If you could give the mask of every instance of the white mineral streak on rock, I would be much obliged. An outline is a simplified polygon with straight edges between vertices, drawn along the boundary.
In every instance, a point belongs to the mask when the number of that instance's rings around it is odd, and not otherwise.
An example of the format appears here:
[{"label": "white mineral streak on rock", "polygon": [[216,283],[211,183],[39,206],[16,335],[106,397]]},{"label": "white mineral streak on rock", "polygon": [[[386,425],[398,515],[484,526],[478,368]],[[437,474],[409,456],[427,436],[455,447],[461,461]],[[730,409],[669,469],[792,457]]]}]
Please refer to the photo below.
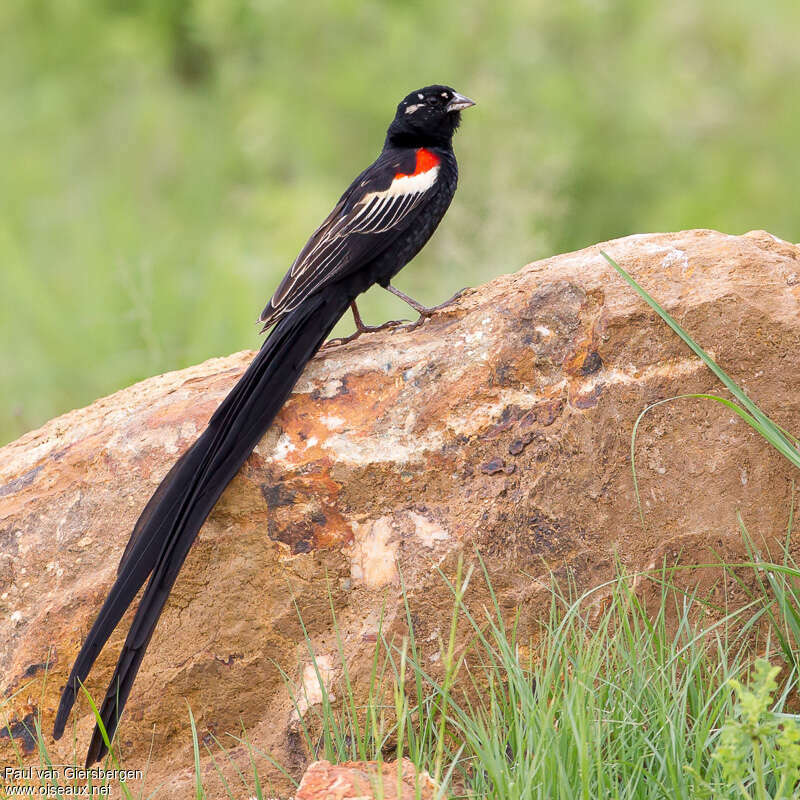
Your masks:
[{"label": "white mineral streak on rock", "polygon": [[412,511],[408,512],[408,516],[415,526],[414,533],[423,545],[429,547],[433,547],[437,541],[442,541],[450,538],[450,534],[440,525],[435,521],[428,518],[422,515]]},{"label": "white mineral streak on rock", "polygon": [[291,714],[293,720],[297,721],[306,714],[310,707],[322,703],[324,694],[327,694],[329,700],[333,702],[337,699],[331,690],[334,675],[333,660],[328,654],[315,655],[315,661],[303,665],[300,687],[295,692],[296,705]]},{"label": "white mineral streak on rock", "polygon": [[440,449],[444,440],[442,431],[430,430],[426,435],[410,436],[404,426],[393,426],[382,429],[380,439],[372,437],[366,439],[347,434],[334,434],[321,444],[324,449],[329,450],[338,463],[346,463],[352,465],[362,465],[382,463],[405,463],[422,459],[426,452]]},{"label": "white mineral streak on rock", "polygon": [[286,434],[282,434],[278,439],[272,452],[272,458],[279,461],[284,460],[289,453],[296,450],[296,446],[292,443],[290,439]]},{"label": "white mineral streak on rock", "polygon": [[371,588],[379,588],[399,581],[396,562],[397,550],[397,542],[392,540],[393,532],[390,518],[385,516],[369,522],[355,525],[354,542],[350,547],[351,559],[351,575],[353,582]]},{"label": "white mineral streak on rock", "polygon": [[581,391],[592,391],[598,384],[609,385],[629,385],[657,379],[691,375],[705,368],[704,364],[697,357],[691,357],[672,363],[650,365],[641,369],[625,370],[614,368],[596,373],[581,381],[578,385]]},{"label": "white mineral streak on rock", "polygon": [[[322,448],[330,450],[339,463],[358,465],[381,463],[407,463],[424,458],[426,453],[440,449],[445,441],[445,431],[437,427],[430,426],[421,433],[411,434],[409,421],[416,422],[416,414],[408,411],[403,420],[394,425],[386,424],[381,430],[381,437],[359,438],[357,433],[334,434],[321,443]],[[547,394],[509,389],[498,392],[494,401],[480,405],[472,405],[468,413],[460,416],[454,410],[444,422],[448,431],[468,436],[478,433],[488,424],[495,422],[506,407],[513,405],[523,409],[531,409],[538,403],[552,398],[568,387],[568,379],[562,379],[548,387]],[[691,357],[675,363],[649,365],[642,369],[634,367],[629,371],[616,368],[601,371],[573,384],[581,392],[591,392],[597,385],[629,385],[654,379],[693,374],[705,368],[699,359]]]},{"label": "white mineral streak on rock", "polygon": [[682,250],[675,248],[671,248],[661,260],[661,266],[666,269],[673,266],[678,265],[685,269],[689,267],[687,254]]}]

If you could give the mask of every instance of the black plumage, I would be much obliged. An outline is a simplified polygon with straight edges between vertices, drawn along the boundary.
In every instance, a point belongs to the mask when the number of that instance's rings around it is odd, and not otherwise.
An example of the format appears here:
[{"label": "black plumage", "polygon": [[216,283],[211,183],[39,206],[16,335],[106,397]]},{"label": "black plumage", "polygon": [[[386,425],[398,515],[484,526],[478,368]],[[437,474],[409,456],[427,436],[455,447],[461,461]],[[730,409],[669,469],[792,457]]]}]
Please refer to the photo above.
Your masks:
[{"label": "black plumage", "polygon": [[[440,222],[455,193],[458,172],[451,142],[463,109],[474,104],[447,86],[430,86],[410,94],[399,105],[379,157],[349,187],[326,220],[309,239],[261,315],[265,330],[274,327],[251,364],[213,415],[206,430],[169,471],[140,516],[121,559],[116,580],[84,642],[63,691],[54,726],[54,737],[60,738],[79,689],[103,647],[143,584],[147,582],[99,714],[112,738],[148,644],[165,603],[193,541],[217,500],[278,413],[304,368],[357,296],[376,283],[387,288],[393,276],[424,246]],[[87,767],[108,752],[97,726],[86,757]]]}]

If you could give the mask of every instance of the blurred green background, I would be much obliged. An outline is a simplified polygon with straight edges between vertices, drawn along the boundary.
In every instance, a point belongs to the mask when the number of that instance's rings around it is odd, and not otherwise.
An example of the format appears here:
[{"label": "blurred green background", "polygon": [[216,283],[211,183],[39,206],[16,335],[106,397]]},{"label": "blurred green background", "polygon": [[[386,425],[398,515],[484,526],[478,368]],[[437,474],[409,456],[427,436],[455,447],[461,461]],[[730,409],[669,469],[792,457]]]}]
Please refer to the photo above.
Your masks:
[{"label": "blurred green background", "polygon": [[[306,4],[273,0],[4,0],[0,4],[0,268],[2,277],[0,442],[7,441],[53,416],[150,375],[260,344],[254,320],[299,248],[351,180],[377,153],[397,102],[409,91],[430,82],[448,83],[477,100],[456,139],[462,182],[451,211],[432,243],[396,283],[422,301],[438,302],[463,285],[476,284],[535,259],[634,232],[711,227],[734,233],[761,227],[791,241],[800,240],[797,195],[800,184],[799,5],[796,0],[770,2],[539,0],[368,3],[342,0]],[[408,313],[392,297],[373,289],[364,306],[368,322]]]}]

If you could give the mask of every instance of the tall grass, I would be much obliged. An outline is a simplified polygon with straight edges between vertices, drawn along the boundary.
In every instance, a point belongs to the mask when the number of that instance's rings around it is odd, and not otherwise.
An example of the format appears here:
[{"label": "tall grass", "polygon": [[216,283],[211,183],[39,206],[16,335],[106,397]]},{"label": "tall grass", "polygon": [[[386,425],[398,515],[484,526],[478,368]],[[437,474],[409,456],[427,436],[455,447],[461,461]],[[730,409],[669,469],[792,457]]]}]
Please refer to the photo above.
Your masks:
[{"label": "tall grass", "polygon": [[[475,609],[469,601],[469,574],[448,583],[453,595],[453,621],[470,629],[469,645],[457,651],[453,634],[441,646],[442,671],[435,677],[423,663],[409,615],[406,635],[390,637],[383,630],[375,647],[367,697],[356,701],[346,659],[339,664],[341,677],[333,692],[323,691],[323,703],[311,707],[301,725],[310,758],[383,760],[406,757],[441,780],[443,795],[499,798],[740,798],[739,788],[726,778],[726,762],[718,756],[721,729],[737,716],[736,698],[731,681],[747,682],[752,658],[759,652],[781,665],[792,654],[779,695],[768,713],[782,715],[797,686],[796,660],[800,647],[789,621],[799,612],[792,580],[800,576],[775,563],[774,581],[756,590],[744,606],[721,615],[702,598],[676,587],[668,570],[637,576],[621,574],[604,586],[574,597],[553,586],[551,608],[536,646],[518,639],[516,622],[505,620],[485,571],[482,575],[492,599],[491,607]],[[752,777],[743,783],[749,791],[772,794],[781,777],[765,769],[758,787]],[[644,606],[640,581],[653,581],[661,588],[653,608]],[[774,632],[779,626],[790,633],[777,647]]]},{"label": "tall grass", "polygon": [[[341,640],[337,683],[299,719],[298,729],[309,759],[391,761],[405,756],[440,780],[442,794],[455,797],[522,798],[740,798],[740,789],[726,777],[726,762],[719,757],[720,731],[739,714],[732,679],[746,686],[753,657],[761,654],[783,669],[781,690],[769,704],[768,714],[785,715],[797,690],[799,570],[789,562],[773,563],[760,560],[731,566],[740,577],[749,568],[750,599],[741,608],[721,612],[691,591],[677,587],[668,569],[637,576],[621,573],[606,585],[581,594],[553,585],[551,607],[535,643],[520,639],[518,619],[505,619],[485,570],[443,578],[453,595],[453,627],[447,641],[441,642],[441,669],[434,675],[424,662],[415,636],[408,595],[405,633],[381,631],[375,646],[366,695],[356,693]],[[228,796],[271,796],[277,766],[287,782],[290,772],[242,736],[200,737],[193,717],[189,717],[196,768],[195,797],[207,797],[201,767],[203,755],[210,758]],[[781,778],[769,765],[780,748],[767,741],[760,787],[752,776],[742,782],[748,792],[762,791],[772,798]],[[470,587],[484,581],[491,604],[477,607],[470,601]],[[249,775],[228,751],[244,743],[250,754]],[[660,590],[651,608],[644,603],[641,587],[651,580]],[[37,723],[40,764],[51,758]],[[456,647],[455,628],[469,632],[465,646]],[[286,674],[287,689],[294,691],[295,680]],[[317,662],[309,637],[309,660]]]}]

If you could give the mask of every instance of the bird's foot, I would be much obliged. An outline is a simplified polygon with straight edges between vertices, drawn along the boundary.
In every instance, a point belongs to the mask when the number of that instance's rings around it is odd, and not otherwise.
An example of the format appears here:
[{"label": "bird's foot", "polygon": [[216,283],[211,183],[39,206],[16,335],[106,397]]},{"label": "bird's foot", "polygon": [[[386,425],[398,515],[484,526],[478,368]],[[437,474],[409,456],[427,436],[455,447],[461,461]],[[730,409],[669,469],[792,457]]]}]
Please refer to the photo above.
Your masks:
[{"label": "bird's foot", "polygon": [[464,287],[451,296],[450,298],[434,307],[427,308],[427,316],[432,316],[436,312],[450,305],[459,299],[464,293],[468,291],[469,287]]},{"label": "bird's foot", "polygon": [[389,291],[402,299],[418,312],[419,317],[416,321],[403,325],[398,328],[407,331],[413,330],[420,326],[437,312],[445,308],[453,303],[467,291],[468,287],[463,288],[456,293],[444,302],[432,307],[425,306],[413,300],[403,293],[390,286]]},{"label": "bird's foot", "polygon": [[374,333],[386,329],[404,327],[408,320],[392,320],[376,326],[362,324],[349,336],[332,339],[325,343],[324,348],[337,347],[348,343],[355,340],[365,333]]}]

